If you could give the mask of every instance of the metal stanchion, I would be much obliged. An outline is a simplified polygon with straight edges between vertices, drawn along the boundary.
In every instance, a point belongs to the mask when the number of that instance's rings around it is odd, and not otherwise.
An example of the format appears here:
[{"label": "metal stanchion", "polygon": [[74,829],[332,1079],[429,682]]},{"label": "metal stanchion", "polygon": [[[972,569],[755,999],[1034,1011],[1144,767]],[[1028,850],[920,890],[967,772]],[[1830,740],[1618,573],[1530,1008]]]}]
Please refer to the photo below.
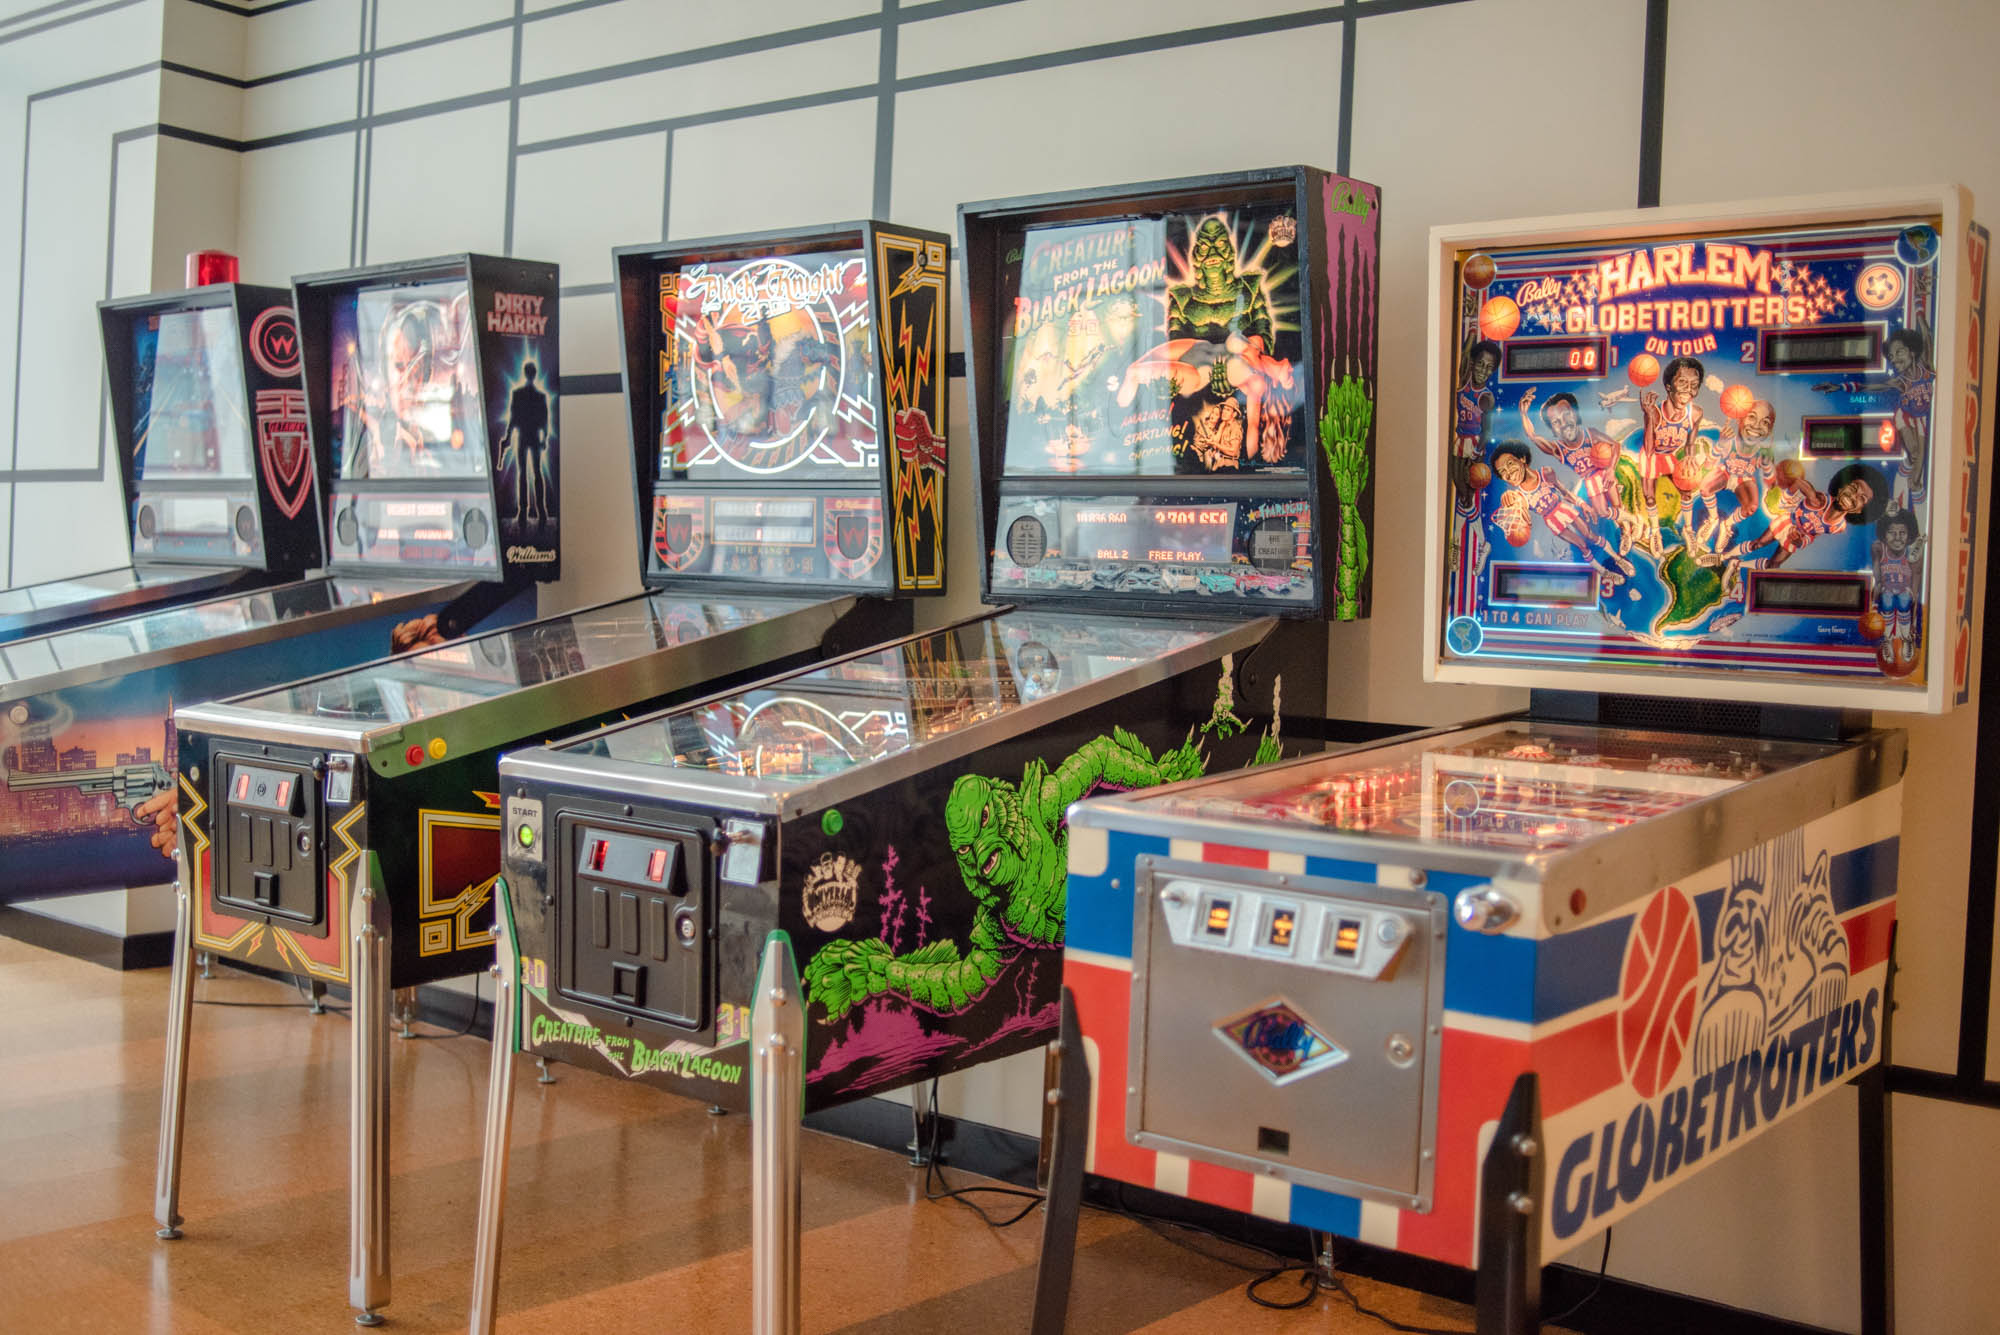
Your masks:
[{"label": "metal stanchion", "polygon": [[350,922],[352,1007],[350,1106],[350,1249],[349,1303],[360,1311],[354,1321],[361,1326],[379,1325],[383,1319],[376,1310],[387,1303],[390,1293],[388,1211],[389,1185],[387,1084],[391,913],[386,897],[379,893],[380,862],[372,850],[363,858],[361,874],[353,896]]},{"label": "metal stanchion", "polygon": [[495,923],[496,959],[492,969],[496,980],[488,1096],[475,1241],[474,1272],[469,1325],[470,1335],[491,1335],[496,1317],[502,1223],[511,1128],[512,1070],[518,1009],[518,958],[514,942],[507,888],[504,881],[495,884]]},{"label": "metal stanchion", "polygon": [[178,1211],[186,1098],[194,965],[193,946],[194,925],[193,892],[185,849],[177,853],[176,920],[170,981],[159,1141],[156,1162],[155,1216],[158,1236],[165,1241],[180,1238],[182,1217]]},{"label": "metal stanchion", "polygon": [[751,1104],[753,1147],[752,1183],[753,1335],[798,1335],[801,1318],[800,1269],[801,1206],[800,1137],[803,1111],[805,1056],[805,1017],[796,964],[788,935],[776,930],[767,937],[751,1015],[752,1075]]}]

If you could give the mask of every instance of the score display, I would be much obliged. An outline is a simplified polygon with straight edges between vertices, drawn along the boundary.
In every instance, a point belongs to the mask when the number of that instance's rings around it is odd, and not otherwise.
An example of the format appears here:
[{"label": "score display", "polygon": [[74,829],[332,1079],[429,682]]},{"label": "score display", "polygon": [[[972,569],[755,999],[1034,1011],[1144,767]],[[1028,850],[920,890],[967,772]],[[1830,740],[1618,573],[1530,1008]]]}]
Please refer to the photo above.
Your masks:
[{"label": "score display", "polygon": [[1103,505],[1071,502],[1063,507],[1063,529],[1070,553],[1082,559],[1179,563],[1227,563],[1230,559],[1235,529],[1236,505]]},{"label": "score display", "polygon": [[1607,340],[1600,338],[1558,339],[1509,340],[1504,351],[1504,376],[1517,379],[1536,378],[1587,379],[1602,377],[1609,368],[1609,351]]}]

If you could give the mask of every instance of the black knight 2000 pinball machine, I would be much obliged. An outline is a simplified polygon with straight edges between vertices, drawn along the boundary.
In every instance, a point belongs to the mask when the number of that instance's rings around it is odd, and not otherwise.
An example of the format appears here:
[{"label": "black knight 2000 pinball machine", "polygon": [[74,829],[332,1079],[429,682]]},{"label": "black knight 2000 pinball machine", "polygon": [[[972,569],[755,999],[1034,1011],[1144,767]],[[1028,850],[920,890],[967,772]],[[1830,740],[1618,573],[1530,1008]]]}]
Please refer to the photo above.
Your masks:
[{"label": "black knight 2000 pinball machine", "polygon": [[[616,251],[643,593],[180,713],[191,885],[172,1014],[187,1015],[186,950],[199,949],[352,989],[356,1084],[350,1300],[368,1322],[389,1299],[387,1029],[391,991],[488,969],[502,810],[496,767],[502,753],[908,632],[912,595],[943,591],[942,453],[928,453],[942,398],[948,245],[945,237],[874,222]],[[539,401],[538,374],[553,371],[523,349],[510,362],[498,512],[524,521],[527,542],[553,529],[554,471],[542,465],[552,421]],[[353,442],[369,478],[412,451],[399,425]],[[357,480],[340,501],[367,533],[396,515]],[[179,1131],[183,1024],[170,1053],[166,1142]],[[177,1225],[175,1158],[162,1164],[160,1224]],[[494,300],[495,319],[511,326],[541,318],[530,300]],[[471,530],[476,499],[445,498],[460,536]],[[443,435],[437,472],[469,466]],[[404,415],[427,423],[431,405],[417,400]]]},{"label": "black knight 2000 pinball machine", "polygon": [[1323,709],[1327,617],[1364,614],[1379,205],[1375,188],[1304,167],[963,206],[961,215],[987,598],[1016,606],[503,760],[504,856],[499,1003],[474,1305],[475,1328],[492,1322],[514,1047],[734,1109],[748,1107],[752,988],[767,935],[783,931],[804,965],[803,1105],[819,1109],[1039,1046],[1052,1034],[1063,931],[1066,812],[1071,801],[1270,760],[1302,746]]}]

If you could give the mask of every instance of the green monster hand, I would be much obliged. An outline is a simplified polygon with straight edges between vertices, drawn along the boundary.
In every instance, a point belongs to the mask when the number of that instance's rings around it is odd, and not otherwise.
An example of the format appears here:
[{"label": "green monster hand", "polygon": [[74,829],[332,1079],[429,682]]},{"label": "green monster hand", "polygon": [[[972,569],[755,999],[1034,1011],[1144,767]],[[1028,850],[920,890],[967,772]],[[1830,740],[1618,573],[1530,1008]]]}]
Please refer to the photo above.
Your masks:
[{"label": "green monster hand", "polygon": [[1365,448],[1373,413],[1373,403],[1363,380],[1349,375],[1329,389],[1319,423],[1319,435],[1334,481],[1339,507],[1339,552],[1336,573],[1336,617],[1351,621],[1359,616],[1358,594],[1369,562],[1368,538],[1359,516],[1358,501],[1369,480],[1371,464]]},{"label": "green monster hand", "polygon": [[833,941],[821,948],[806,966],[803,980],[811,998],[825,1005],[830,1018],[836,1018],[866,999],[887,989],[887,970],[893,959],[887,943],[873,937]]}]

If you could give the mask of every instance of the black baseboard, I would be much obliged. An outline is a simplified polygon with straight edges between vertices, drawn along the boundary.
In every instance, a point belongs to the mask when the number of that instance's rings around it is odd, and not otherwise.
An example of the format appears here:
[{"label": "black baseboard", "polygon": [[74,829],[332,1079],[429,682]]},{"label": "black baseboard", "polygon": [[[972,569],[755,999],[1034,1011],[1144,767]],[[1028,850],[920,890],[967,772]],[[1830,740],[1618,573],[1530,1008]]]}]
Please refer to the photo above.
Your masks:
[{"label": "black baseboard", "polygon": [[[1641,1285],[1565,1265],[1550,1265],[1543,1273],[1543,1319],[1563,1316],[1563,1326],[1586,1335],[1784,1335],[1835,1335],[1827,1330]],[[1190,1224],[1264,1250],[1305,1260],[1309,1248],[1304,1229],[1092,1176],[1086,1179],[1085,1204],[1113,1211]],[[1036,1138],[961,1119],[940,1117],[936,1140],[941,1164],[1020,1186],[1033,1186],[1038,1153]],[[1336,1263],[1342,1271],[1469,1304],[1475,1300],[1473,1271],[1351,1240],[1336,1239]],[[808,1115],[805,1126],[908,1157],[913,1134],[912,1111],[907,1106],[878,1097]]]},{"label": "black baseboard", "polygon": [[161,967],[170,963],[174,936],[171,930],[122,936],[47,916],[15,906],[0,906],[0,935],[54,952],[119,971]]}]

